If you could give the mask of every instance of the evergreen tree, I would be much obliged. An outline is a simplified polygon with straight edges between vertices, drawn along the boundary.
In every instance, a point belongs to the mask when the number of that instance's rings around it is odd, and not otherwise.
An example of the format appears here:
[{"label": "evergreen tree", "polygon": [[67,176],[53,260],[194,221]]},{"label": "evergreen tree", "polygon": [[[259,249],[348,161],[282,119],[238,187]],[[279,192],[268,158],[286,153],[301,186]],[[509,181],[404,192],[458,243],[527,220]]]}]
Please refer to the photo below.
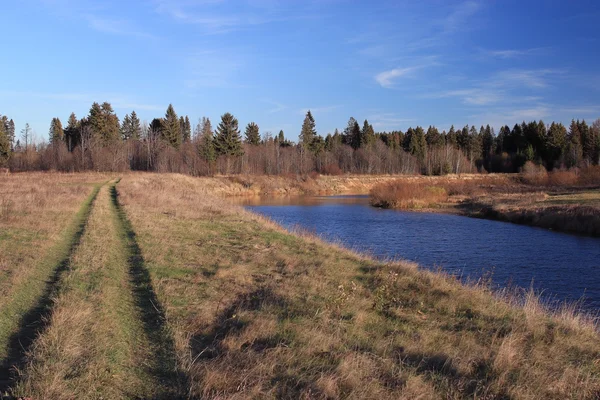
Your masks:
[{"label": "evergreen tree", "polygon": [[63,128],[61,122],[59,118],[53,118],[51,122],[50,128],[49,131],[49,142],[54,145],[56,145],[64,141],[64,133]]},{"label": "evergreen tree", "polygon": [[210,164],[212,164],[216,159],[216,153],[214,143],[214,139],[212,127],[210,119],[202,117],[202,120],[199,135],[199,153],[202,158]]},{"label": "evergreen tree", "polygon": [[245,130],[245,142],[251,145],[259,145],[260,143],[260,136],[259,127],[256,123],[252,122],[250,122],[247,126]]},{"label": "evergreen tree", "polygon": [[188,116],[186,115],[184,120],[182,132],[182,139],[184,143],[189,142],[191,139],[191,124]]},{"label": "evergreen tree", "polygon": [[446,143],[454,148],[458,148],[458,136],[455,130],[454,125],[452,125],[446,136]]},{"label": "evergreen tree", "polygon": [[354,150],[360,148],[361,144],[361,130],[359,125],[357,121],[352,117],[351,117],[348,122],[346,129],[344,130],[343,139],[344,144],[350,145]]},{"label": "evergreen tree", "polygon": [[111,143],[117,140],[120,136],[121,127],[118,118],[109,102],[104,102],[101,106],[95,101],[90,109],[88,120],[90,128],[91,127],[93,136],[105,144]]},{"label": "evergreen tree", "polygon": [[431,148],[440,147],[443,143],[443,138],[441,137],[437,128],[433,126],[429,126],[429,127],[426,134],[425,133],[425,138],[427,145]]},{"label": "evergreen tree", "polygon": [[579,166],[583,158],[583,147],[581,141],[581,135],[579,129],[580,124],[579,121],[572,120],[569,130],[568,139],[567,145],[565,153],[565,163],[568,168]]},{"label": "evergreen tree", "polygon": [[67,144],[67,148],[71,153],[75,147],[80,143],[80,139],[79,122],[76,117],[75,113],[71,113],[69,117],[67,127],[64,132],[66,144]]},{"label": "evergreen tree", "polygon": [[11,153],[11,145],[9,137],[9,133],[7,127],[7,123],[6,125],[3,120],[0,124],[0,166],[5,166],[8,161],[10,157]]},{"label": "evergreen tree", "polygon": [[360,147],[370,146],[374,144],[375,140],[375,133],[372,125],[369,124],[368,120],[365,119],[362,130],[361,130],[359,146]]},{"label": "evergreen tree", "polygon": [[487,125],[483,133],[482,138],[482,151],[484,159],[487,162],[490,158],[493,152],[494,142],[494,137],[493,128],[490,127],[490,125]]},{"label": "evergreen tree", "polygon": [[131,121],[129,114],[126,114],[122,121],[121,126],[121,137],[123,141],[126,141],[130,139],[131,135],[132,126]]},{"label": "evergreen tree", "polygon": [[138,140],[140,139],[142,132],[141,124],[140,120],[135,111],[132,111],[130,117],[130,124],[129,139]]},{"label": "evergreen tree", "polygon": [[562,159],[566,149],[567,139],[567,131],[563,124],[552,122],[548,131],[545,146],[545,157],[547,166],[550,170]]},{"label": "evergreen tree", "polygon": [[214,141],[215,149],[218,155],[233,156],[239,156],[243,155],[242,140],[241,142],[240,132],[238,128],[238,121],[231,113],[226,113],[221,116],[221,121],[217,127],[215,140]]},{"label": "evergreen tree", "polygon": [[161,135],[164,141],[170,145],[175,148],[179,148],[181,144],[182,140],[182,135],[181,124],[179,119],[172,105],[173,104],[169,104],[164,117],[162,126]]},{"label": "evergreen tree", "polygon": [[421,164],[424,162],[426,154],[426,143],[424,131],[422,127],[418,126],[413,132],[410,136],[409,148],[409,152],[416,157],[418,162]]},{"label": "evergreen tree", "polygon": [[305,150],[312,151],[312,145],[317,134],[316,129],[315,121],[312,115],[310,110],[307,112],[304,120],[299,138],[300,139],[300,143],[304,148]]}]

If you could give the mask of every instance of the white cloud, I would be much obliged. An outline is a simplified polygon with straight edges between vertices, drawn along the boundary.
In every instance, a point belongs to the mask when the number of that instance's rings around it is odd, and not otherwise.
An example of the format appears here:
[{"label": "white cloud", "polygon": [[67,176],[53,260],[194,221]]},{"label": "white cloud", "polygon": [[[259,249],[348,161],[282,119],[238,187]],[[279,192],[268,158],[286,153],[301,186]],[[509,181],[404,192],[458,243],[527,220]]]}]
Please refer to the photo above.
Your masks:
[{"label": "white cloud", "polygon": [[375,80],[384,88],[391,88],[394,84],[394,80],[400,77],[403,77],[418,69],[420,67],[407,67],[403,68],[397,68],[390,70],[381,72],[375,76]]}]

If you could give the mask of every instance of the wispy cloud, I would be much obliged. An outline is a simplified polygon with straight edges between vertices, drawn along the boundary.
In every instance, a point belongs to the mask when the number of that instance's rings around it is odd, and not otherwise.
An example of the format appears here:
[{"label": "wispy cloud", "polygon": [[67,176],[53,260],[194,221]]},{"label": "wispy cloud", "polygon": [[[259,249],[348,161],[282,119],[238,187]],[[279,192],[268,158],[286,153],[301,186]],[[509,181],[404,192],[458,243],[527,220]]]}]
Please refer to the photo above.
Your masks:
[{"label": "wispy cloud", "polygon": [[393,86],[395,79],[406,76],[419,68],[417,67],[407,67],[403,68],[397,68],[379,73],[375,76],[375,80],[384,88],[389,88]]},{"label": "wispy cloud", "polygon": [[88,16],[85,17],[88,20],[90,28],[100,32],[124,36],[130,36],[140,38],[153,38],[153,35],[138,28],[128,21],[123,19],[119,19],[103,18],[95,16]]},{"label": "wispy cloud", "polygon": [[155,8],[158,13],[169,16],[176,21],[187,24],[191,24],[199,26],[205,34],[213,35],[227,33],[238,30],[271,23],[312,17],[311,15],[286,13],[285,9],[286,3],[277,1],[245,1],[236,5],[236,11],[232,11],[232,7],[223,1],[215,0],[194,1],[184,0],[154,0]]},{"label": "wispy cloud", "polygon": [[466,1],[459,4],[453,9],[451,13],[444,18],[442,22],[443,33],[452,33],[460,30],[464,28],[466,21],[479,11],[481,7],[481,3],[478,1]]},{"label": "wispy cloud", "polygon": [[547,47],[535,47],[537,48],[519,49],[506,49],[492,50],[480,49],[481,53],[485,56],[492,58],[503,59],[512,59],[526,56],[535,55],[540,55],[551,50]]},{"label": "wispy cloud", "polygon": [[367,118],[370,124],[375,128],[380,130],[385,129],[391,130],[396,129],[400,129],[402,125],[408,123],[417,121],[412,118],[406,118],[393,113],[378,113],[374,114],[370,114]]},{"label": "wispy cloud", "polygon": [[267,99],[263,99],[259,100],[261,101],[268,104],[272,106],[273,107],[265,111],[269,114],[277,113],[286,110],[288,107],[285,105],[278,102]]}]

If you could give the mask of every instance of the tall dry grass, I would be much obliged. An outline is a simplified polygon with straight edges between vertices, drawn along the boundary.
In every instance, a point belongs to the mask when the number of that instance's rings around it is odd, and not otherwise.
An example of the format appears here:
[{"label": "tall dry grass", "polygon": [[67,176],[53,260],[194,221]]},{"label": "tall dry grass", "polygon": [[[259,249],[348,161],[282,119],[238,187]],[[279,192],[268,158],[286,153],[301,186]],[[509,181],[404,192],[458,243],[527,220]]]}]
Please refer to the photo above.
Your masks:
[{"label": "tall dry grass", "polygon": [[139,243],[176,341],[177,355],[189,373],[192,396],[208,398],[515,398],[566,398],[595,399],[600,393],[600,343],[594,322],[572,313],[550,314],[533,296],[524,301],[501,299],[484,286],[464,286],[451,277],[423,271],[408,263],[382,263],[311,237],[292,235],[262,218],[226,204],[200,180],[177,175],[127,175],[118,186],[125,208],[139,239]]}]

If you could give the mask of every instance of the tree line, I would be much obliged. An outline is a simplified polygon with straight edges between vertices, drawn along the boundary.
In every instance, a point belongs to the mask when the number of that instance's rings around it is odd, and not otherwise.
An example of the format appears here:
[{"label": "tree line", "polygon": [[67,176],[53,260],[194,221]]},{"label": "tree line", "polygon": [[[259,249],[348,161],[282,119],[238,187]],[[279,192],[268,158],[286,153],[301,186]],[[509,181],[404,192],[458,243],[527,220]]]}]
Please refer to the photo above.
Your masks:
[{"label": "tree line", "polygon": [[71,112],[65,128],[58,117],[51,120],[47,143],[34,143],[28,123],[17,139],[13,120],[0,114],[0,166],[7,166],[13,171],[40,170],[81,171],[86,170],[112,171],[135,170],[184,173],[198,175],[241,173],[260,174],[305,174],[315,171],[326,174],[357,173],[419,173],[434,175],[483,171],[492,172],[518,172],[527,160],[550,169],[598,165],[600,157],[600,118],[589,126],[585,121],[573,120],[568,129],[563,124],[554,122],[547,126],[542,120],[501,127],[497,135],[489,125],[478,128],[469,125],[440,132],[435,126],[410,128],[406,131],[376,132],[367,119],[361,125],[356,119],[350,118],[345,129],[322,136],[317,133],[315,120],[310,110],[306,113],[300,131],[298,144],[285,138],[283,130],[274,136],[269,132],[261,134],[259,126],[254,121],[247,124],[242,135],[238,120],[230,113],[224,113],[214,130],[209,118],[203,117],[193,127],[188,116],[178,116],[173,106],[169,105],[163,117],[153,119],[150,123],[142,122],[134,111],[119,120],[109,102],[92,104],[87,116],[79,119]]}]

